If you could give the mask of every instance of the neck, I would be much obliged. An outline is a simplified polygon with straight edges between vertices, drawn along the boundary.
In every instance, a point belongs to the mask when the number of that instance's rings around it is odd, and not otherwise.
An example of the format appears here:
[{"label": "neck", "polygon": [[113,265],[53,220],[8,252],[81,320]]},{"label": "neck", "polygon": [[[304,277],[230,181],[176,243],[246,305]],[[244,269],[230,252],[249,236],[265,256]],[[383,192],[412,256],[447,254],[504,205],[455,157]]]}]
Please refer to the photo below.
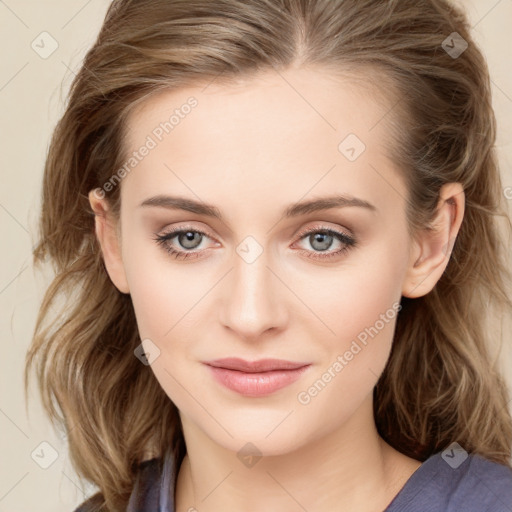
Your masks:
[{"label": "neck", "polygon": [[375,428],[371,396],[358,411],[341,429],[326,434],[288,453],[261,457],[258,461],[248,459],[246,464],[242,463],[236,452],[226,449],[213,441],[185,418],[181,418],[187,446],[187,453],[179,470],[175,495],[176,512],[185,512],[196,509],[205,512],[236,510],[255,512],[286,510],[317,512],[333,511],[372,512],[384,510],[420,463],[399,453],[381,439]]}]

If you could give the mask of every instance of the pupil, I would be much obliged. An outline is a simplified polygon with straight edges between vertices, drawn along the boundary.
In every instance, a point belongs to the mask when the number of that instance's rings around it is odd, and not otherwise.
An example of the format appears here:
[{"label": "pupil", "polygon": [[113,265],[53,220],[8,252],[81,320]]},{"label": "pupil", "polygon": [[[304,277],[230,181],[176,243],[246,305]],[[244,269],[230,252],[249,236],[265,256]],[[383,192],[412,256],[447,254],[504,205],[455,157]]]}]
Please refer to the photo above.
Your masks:
[{"label": "pupil", "polygon": [[[316,249],[320,251],[324,251],[328,249],[332,244],[332,236],[328,234],[324,233],[315,233],[317,234],[313,235],[313,239],[312,246],[316,248]],[[320,243],[320,247],[315,247],[315,246],[314,242],[318,242]],[[327,244],[326,239],[328,239],[331,238]]]},{"label": "pupil", "polygon": [[195,248],[198,244],[193,242],[196,237],[196,235],[200,236],[202,236],[197,233],[191,232],[186,232],[180,236],[184,236],[183,243],[180,242],[183,247],[191,249]]}]

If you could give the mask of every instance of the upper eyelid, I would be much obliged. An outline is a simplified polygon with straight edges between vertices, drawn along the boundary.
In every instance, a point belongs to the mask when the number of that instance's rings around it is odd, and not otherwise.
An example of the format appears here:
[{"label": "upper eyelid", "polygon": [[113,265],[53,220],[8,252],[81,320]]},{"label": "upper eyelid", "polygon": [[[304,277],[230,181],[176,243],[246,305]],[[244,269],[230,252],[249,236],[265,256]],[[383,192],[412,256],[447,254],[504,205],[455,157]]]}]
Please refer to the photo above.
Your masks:
[{"label": "upper eyelid", "polygon": [[[304,228],[297,229],[294,234],[297,235],[310,231],[322,230],[327,231],[341,232],[343,234],[348,234],[343,231],[348,231],[350,235],[351,230],[347,228],[327,226],[331,222],[327,221],[321,222],[321,220],[319,225],[314,225]],[[190,231],[199,232],[215,238],[215,236],[209,234],[209,229],[200,227],[196,227],[186,223],[184,226],[179,226],[175,228],[164,228],[158,231],[168,234],[189,230]]]},{"label": "upper eyelid", "polygon": [[[310,233],[311,232],[319,232],[323,231],[336,233],[350,238],[353,238],[351,231],[345,228],[345,229],[319,225],[320,226],[312,226],[307,228],[301,229],[296,232],[296,236],[300,236],[301,237]],[[344,231],[348,231],[348,233]]]},{"label": "upper eyelid", "polygon": [[173,229],[166,230],[162,230],[162,236],[172,235],[174,236],[181,233],[189,231],[196,232],[207,236],[212,239],[216,239],[213,235],[209,234],[208,230],[205,230],[201,228],[197,228],[189,226],[183,226],[185,227],[180,227]]}]

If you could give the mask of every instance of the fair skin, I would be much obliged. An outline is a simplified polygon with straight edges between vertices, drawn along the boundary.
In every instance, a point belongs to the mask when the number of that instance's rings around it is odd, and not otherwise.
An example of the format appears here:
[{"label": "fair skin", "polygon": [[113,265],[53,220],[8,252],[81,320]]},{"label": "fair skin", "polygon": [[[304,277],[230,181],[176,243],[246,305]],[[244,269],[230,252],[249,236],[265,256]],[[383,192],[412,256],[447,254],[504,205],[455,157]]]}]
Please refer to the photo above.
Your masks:
[{"label": "fair skin", "polygon": [[[360,334],[404,296],[414,298],[430,292],[448,264],[450,247],[458,232],[464,213],[464,191],[457,182],[443,186],[436,216],[436,230],[408,237],[405,213],[407,190],[385,149],[388,142],[385,122],[379,123],[391,104],[323,72],[294,68],[281,73],[265,73],[242,84],[216,84],[162,93],[146,101],[129,119],[126,143],[129,153],[140,147],[158,124],[193,94],[199,105],[122,180],[120,226],[109,214],[108,204],[91,191],[90,204],[96,215],[96,231],[110,278],[120,291],[131,295],[142,341],[148,339],[161,350],[149,369],[179,409],[188,452],[179,471],[176,494],[176,512],[242,510],[250,512],[286,511],[383,511],[421,463],[394,450],[376,432],[372,409],[372,392],[390,353],[396,317],[388,321],[325,387],[305,405],[296,398],[323,375]],[[236,356],[251,361],[270,357],[310,364],[297,381],[267,396],[244,396],[217,383],[203,361]],[[344,206],[284,217],[283,210],[293,204],[337,193],[361,199],[376,207]],[[223,218],[160,206],[139,207],[144,200],[157,195],[173,195],[216,206]],[[177,228],[203,231],[192,250],[179,235],[166,242],[175,250],[196,253],[188,259],[175,259],[153,238]],[[331,229],[354,238],[357,244],[327,260],[320,257],[347,246],[335,237],[326,252],[311,234],[299,236],[307,228]],[[352,162],[337,148],[349,133],[356,134],[367,149]],[[236,249],[250,235],[264,252],[249,264]],[[250,441],[264,457],[249,468],[236,453]]]}]

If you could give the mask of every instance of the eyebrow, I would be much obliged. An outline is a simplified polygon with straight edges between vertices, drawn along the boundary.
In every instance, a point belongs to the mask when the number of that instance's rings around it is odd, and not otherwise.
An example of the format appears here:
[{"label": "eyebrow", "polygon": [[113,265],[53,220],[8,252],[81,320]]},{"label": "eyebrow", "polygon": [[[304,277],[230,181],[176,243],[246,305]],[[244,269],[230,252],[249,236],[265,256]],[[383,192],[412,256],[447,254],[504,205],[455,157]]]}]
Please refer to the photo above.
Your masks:
[{"label": "eyebrow", "polygon": [[[284,210],[283,215],[285,218],[289,218],[329,209],[347,207],[359,207],[367,209],[373,212],[377,211],[376,207],[367,201],[359,198],[343,195],[333,195],[325,197],[299,202],[291,205]],[[200,215],[209,216],[224,222],[223,215],[217,207],[206,203],[178,196],[156,195],[143,201],[139,206],[144,208],[149,207],[159,207],[183,210]]]}]

